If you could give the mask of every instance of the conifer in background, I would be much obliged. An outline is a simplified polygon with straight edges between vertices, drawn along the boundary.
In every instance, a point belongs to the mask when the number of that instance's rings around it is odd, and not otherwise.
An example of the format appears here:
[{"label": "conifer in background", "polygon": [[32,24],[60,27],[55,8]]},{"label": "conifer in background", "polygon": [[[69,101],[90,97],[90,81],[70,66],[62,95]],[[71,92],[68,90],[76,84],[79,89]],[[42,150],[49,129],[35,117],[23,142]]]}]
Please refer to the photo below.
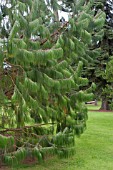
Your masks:
[{"label": "conifer in background", "polygon": [[[87,73],[87,76],[90,82],[95,82],[95,83],[97,86],[96,94],[95,95],[97,98],[102,100],[102,104],[101,109],[103,109],[107,110],[112,109],[111,104],[112,106],[112,95],[111,91],[112,87],[111,79],[109,83],[108,81],[109,81],[107,76],[106,73],[106,65],[108,64],[112,57],[113,53],[113,45],[112,40],[113,42],[113,36],[112,32],[113,26],[112,20],[113,16],[112,12],[113,8],[113,2],[109,0],[106,0],[102,1],[95,1],[95,5],[94,3],[95,9],[95,13],[97,13],[97,11],[101,9],[105,12],[106,16],[106,20],[104,25],[104,29],[100,31],[101,37],[97,32],[97,36],[95,37],[95,34],[93,37],[94,41],[94,45],[91,47],[95,49],[96,48],[99,52],[95,59],[95,62],[89,64],[89,68],[88,66],[85,71],[85,76]],[[109,74],[111,72],[109,69],[109,73],[108,72],[108,67],[107,69],[107,74]],[[94,38],[98,37],[100,37],[98,41]],[[111,61],[110,65],[112,63]]]},{"label": "conifer in background", "polygon": [[[48,154],[57,154],[61,157],[67,157],[73,153],[75,149],[74,144],[75,135],[80,135],[86,127],[87,113],[87,109],[85,106],[85,102],[89,101],[94,96],[91,92],[94,87],[93,83],[89,89],[86,89],[88,82],[87,78],[81,78],[83,63],[86,64],[92,60],[92,55],[96,53],[89,48],[92,44],[92,33],[96,28],[101,29],[103,25],[105,16],[102,11],[98,11],[94,18],[94,11],[92,11],[93,2],[86,3],[81,1],[73,4],[72,13],[73,13],[68,22],[62,24],[57,20],[55,20],[57,11],[59,6],[55,1],[43,1],[33,0],[23,1],[18,0],[10,2],[12,15],[8,15],[9,19],[10,27],[9,35],[1,51],[4,65],[1,66],[2,71],[6,73],[1,78],[3,83],[0,87],[1,92],[4,99],[3,104],[1,104],[1,109],[3,113],[3,117],[7,117],[6,122],[2,121],[2,128],[0,138],[0,147],[3,151],[5,162],[9,164],[13,162],[18,162],[25,158],[28,155],[36,156],[39,162]],[[16,144],[16,150],[10,148]],[[10,137],[5,137],[7,133]]]},{"label": "conifer in background", "polygon": [[[113,11],[113,1],[109,0],[106,0],[104,3],[104,10],[106,14],[106,20],[104,32],[104,36],[100,45],[102,50],[101,57],[101,69],[102,67],[104,68],[100,70],[104,71],[102,73],[102,104],[101,108],[107,110],[113,110],[112,97],[113,90],[112,89],[113,87],[112,82],[107,75],[108,74],[110,74],[112,71],[112,67],[109,67],[109,70],[108,68],[109,65],[113,66],[112,64],[113,48]],[[108,73],[108,70],[110,71]],[[112,78],[112,73],[111,76]]]}]

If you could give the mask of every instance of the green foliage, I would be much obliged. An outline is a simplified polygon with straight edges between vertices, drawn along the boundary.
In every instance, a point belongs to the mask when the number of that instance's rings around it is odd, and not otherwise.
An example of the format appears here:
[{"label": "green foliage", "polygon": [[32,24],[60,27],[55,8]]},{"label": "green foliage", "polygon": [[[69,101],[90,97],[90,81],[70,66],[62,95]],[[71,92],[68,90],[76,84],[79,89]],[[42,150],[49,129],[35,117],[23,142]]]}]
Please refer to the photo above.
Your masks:
[{"label": "green foliage", "polygon": [[38,160],[40,163],[42,160],[42,155],[38,148],[36,146],[33,150],[33,154]]},{"label": "green foliage", "polygon": [[107,80],[107,81],[112,83],[113,81],[113,60],[110,60],[107,64],[106,69],[105,76]]},{"label": "green foliage", "polygon": [[26,156],[26,152],[25,148],[19,148],[18,150],[10,154],[4,156],[4,159],[5,163],[11,166],[13,164],[14,165],[15,164],[19,164],[20,161],[24,160]]},{"label": "green foliage", "polygon": [[[101,12],[94,17],[92,10],[93,5],[92,1],[86,4],[85,1],[77,1],[77,11],[75,11],[72,4],[72,10],[73,16],[66,25],[60,25],[60,23],[54,23],[52,19],[55,18],[55,13],[58,10],[59,6],[56,1],[48,1],[48,6],[44,0],[40,1],[35,0],[23,1],[16,0],[16,4],[11,3],[11,7],[8,11],[12,10],[12,19],[9,15],[9,21],[11,24],[11,30],[8,37],[7,44],[2,46],[7,48],[2,50],[3,56],[6,60],[6,65],[9,64],[9,69],[4,69],[6,72],[6,76],[10,79],[9,83],[11,88],[11,95],[7,94],[7,101],[10,102],[10,106],[7,105],[5,109],[11,107],[14,115],[13,119],[14,121],[14,126],[9,126],[13,129],[12,135],[18,136],[17,142],[16,139],[17,151],[8,151],[5,157],[5,162],[9,164],[24,160],[29,154],[37,158],[40,163],[46,154],[56,154],[61,157],[68,157],[74,153],[75,135],[80,136],[84,131],[86,127],[87,113],[85,102],[91,100],[93,97],[92,91],[94,86],[93,84],[88,90],[87,87],[89,82],[87,78],[82,78],[82,70],[84,66],[88,64],[89,61],[93,61],[93,57],[97,51],[91,50],[90,48],[94,41],[92,35],[97,28],[98,35],[96,40],[103,34],[99,32],[103,25],[104,21],[104,14]],[[5,149],[6,144],[2,142],[7,139],[0,136],[3,139],[0,145]],[[6,128],[10,125],[5,123],[4,123],[4,127],[9,134],[10,130]],[[52,7],[53,11],[49,10],[50,6]]]},{"label": "green foliage", "polygon": [[[106,99],[106,104],[104,105],[108,104],[111,105],[112,101],[112,95],[111,96],[110,93],[111,90],[111,95],[112,93],[112,67],[113,45],[112,40],[113,42],[113,33],[111,30],[113,29],[112,18],[111,20],[112,13],[111,9],[113,4],[113,2],[108,0],[106,1],[102,0],[104,1],[95,1],[95,10],[94,25],[95,29],[93,35],[93,45],[92,49],[94,49],[93,57],[95,54],[95,62],[89,64],[89,67],[85,68],[85,76],[86,74],[90,82],[95,82],[97,86],[96,91],[95,93],[97,98],[102,98],[103,103]],[[104,29],[99,29],[101,28],[104,23]],[[106,109],[110,109],[109,107]]]},{"label": "green foliage", "polygon": [[2,135],[0,135],[0,149],[4,149],[11,146],[11,148],[14,144],[14,137],[12,136],[7,137]]}]

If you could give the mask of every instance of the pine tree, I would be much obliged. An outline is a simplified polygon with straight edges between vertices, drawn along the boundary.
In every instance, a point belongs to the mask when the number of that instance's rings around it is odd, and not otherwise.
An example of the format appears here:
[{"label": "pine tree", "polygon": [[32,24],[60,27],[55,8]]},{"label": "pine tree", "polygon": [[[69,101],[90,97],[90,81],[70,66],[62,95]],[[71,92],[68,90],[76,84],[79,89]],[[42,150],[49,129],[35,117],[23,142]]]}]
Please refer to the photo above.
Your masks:
[{"label": "pine tree", "polygon": [[[86,70],[85,74],[86,76],[86,72],[88,76],[87,76],[90,81],[91,82],[95,82],[97,86],[96,94],[95,94],[98,99],[102,99],[102,104],[101,109],[109,110],[110,108],[111,103],[112,99],[110,92],[112,88],[110,81],[108,84],[108,80],[106,77],[106,66],[110,59],[113,54],[113,49],[112,51],[113,46],[112,39],[113,39],[112,30],[113,25],[112,20],[112,10],[113,2],[111,1],[105,0],[103,1],[96,1],[95,4],[95,13],[100,9],[101,9],[105,12],[106,16],[106,21],[104,25],[104,29],[100,31],[101,35],[99,40],[98,41],[96,40],[92,48],[97,49],[99,53],[98,54],[95,59],[95,61],[94,63],[90,63],[90,66],[86,68]],[[97,32],[97,37],[99,37],[98,33]],[[94,38],[95,40],[95,35]]]},{"label": "pine tree", "polygon": [[[112,32],[113,28],[113,16],[112,12],[113,8],[113,2],[109,0],[107,0],[105,1],[105,5],[104,9],[106,14],[106,19],[104,35],[102,42],[101,43],[102,53],[101,57],[103,54],[103,62],[102,64],[106,70],[106,65],[108,65],[112,63],[110,60],[112,60],[113,52],[113,30]],[[103,71],[103,81],[104,83],[102,87],[103,87],[102,94],[102,104],[101,108],[103,109],[107,109],[108,110],[113,109],[112,100],[112,81],[109,81],[108,77],[107,76],[105,71]],[[106,71],[108,72],[108,68]],[[109,71],[111,72],[110,69]]]},{"label": "pine tree", "polygon": [[[63,156],[67,157],[74,153],[75,135],[80,135],[86,127],[87,113],[87,109],[85,106],[85,102],[89,101],[94,96],[91,92],[94,87],[94,83],[89,89],[86,88],[89,81],[81,76],[83,64],[91,60],[92,54],[90,51],[89,47],[92,41],[92,37],[91,35],[95,27],[97,26],[101,29],[105,17],[103,12],[99,11],[95,17],[92,8],[93,3],[91,2],[82,4],[78,2],[77,7],[78,13],[74,11],[72,17],[61,26],[60,22],[56,24],[52,19],[55,13],[49,8],[53,7],[52,0],[47,4],[44,0],[40,1],[36,0],[23,1],[18,0],[16,2],[11,0],[11,6],[12,16],[9,15],[9,21],[11,28],[6,44],[3,44],[3,48],[1,51],[5,64],[5,68],[1,64],[1,68],[6,74],[2,77],[3,83],[1,86],[1,92],[4,99],[5,106],[1,105],[2,110],[8,118],[8,121],[4,122],[4,126],[2,128],[0,138],[0,148],[7,148],[7,155],[5,155],[5,162],[9,164],[17,158],[17,162],[25,158],[27,154],[35,156],[40,161],[48,154],[57,154],[61,157]],[[17,151],[10,152],[10,148],[15,142],[17,146]],[[101,17],[102,21],[100,28],[97,22]],[[6,133],[10,135],[9,137],[3,137]],[[3,87],[9,92],[5,93]],[[9,83],[5,83],[7,79]],[[53,9],[56,10],[55,6]]]}]

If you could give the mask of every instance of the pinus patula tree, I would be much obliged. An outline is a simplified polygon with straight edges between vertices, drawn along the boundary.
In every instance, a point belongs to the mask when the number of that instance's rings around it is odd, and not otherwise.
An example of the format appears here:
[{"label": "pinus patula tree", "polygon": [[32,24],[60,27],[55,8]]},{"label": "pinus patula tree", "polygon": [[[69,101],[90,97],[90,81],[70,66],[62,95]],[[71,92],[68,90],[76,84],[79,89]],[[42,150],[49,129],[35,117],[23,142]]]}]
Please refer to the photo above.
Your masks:
[{"label": "pinus patula tree", "polygon": [[[83,2],[82,4],[77,1],[77,12],[72,10],[73,13],[69,21],[62,24],[59,22],[54,20],[56,16],[55,15],[59,6],[58,4],[51,1],[27,0],[29,1],[18,0],[16,1],[10,1],[11,5],[12,17],[9,16],[9,20],[11,28],[8,38],[1,51],[3,58],[3,62],[5,66],[1,65],[1,68],[4,73],[2,77],[1,91],[5,105],[1,104],[2,115],[7,116],[6,120],[3,124],[0,137],[0,147],[3,153],[5,161],[8,164],[21,161],[23,159],[28,155],[37,157],[39,162],[44,159],[45,155],[52,154],[57,154],[62,157],[63,156],[67,157],[73,153],[75,149],[74,144],[75,135],[80,135],[86,127],[87,113],[87,109],[85,106],[85,102],[89,101],[94,96],[91,92],[94,87],[93,83],[89,89],[82,90],[82,88],[87,86],[88,82],[87,78],[82,78],[81,75],[83,63],[87,63],[91,58],[89,50],[89,46],[92,42],[92,38],[91,35],[94,28],[93,27],[97,25],[97,21],[101,18],[103,24],[104,14],[101,10],[94,18],[94,13],[91,8],[93,4],[92,2],[87,3]],[[53,5],[57,5],[57,7],[53,8]],[[10,137],[5,137],[7,133]],[[101,23],[100,30],[102,25]]]}]

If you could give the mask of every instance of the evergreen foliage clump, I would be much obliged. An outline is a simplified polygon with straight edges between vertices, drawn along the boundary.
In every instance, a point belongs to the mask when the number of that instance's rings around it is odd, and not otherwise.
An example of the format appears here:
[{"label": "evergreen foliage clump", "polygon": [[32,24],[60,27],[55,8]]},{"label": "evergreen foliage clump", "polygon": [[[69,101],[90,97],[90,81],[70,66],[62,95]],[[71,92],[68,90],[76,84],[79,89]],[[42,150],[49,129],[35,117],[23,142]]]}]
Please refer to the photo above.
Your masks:
[{"label": "evergreen foliage clump", "polygon": [[[98,37],[95,33],[95,41],[101,36],[100,30],[104,23],[105,16],[104,12],[100,11],[94,16],[95,13],[92,9],[94,4],[93,1],[89,2],[82,1],[82,5],[78,0],[76,6],[72,6],[72,15],[69,20],[62,25],[58,20],[56,24],[56,15],[59,5],[53,1],[47,2],[46,1],[32,0],[25,1],[21,0],[9,1],[10,5],[9,9],[8,20],[10,27],[7,39],[2,38],[3,43],[0,54],[2,57],[0,68],[1,74],[0,94],[2,103],[0,101],[1,115],[1,130],[0,151],[3,152],[5,162],[9,164],[16,163],[23,160],[28,155],[35,156],[40,163],[44,159],[46,155],[52,154],[56,154],[62,157],[68,157],[74,153],[75,135],[80,135],[86,129],[87,109],[84,103],[92,99],[93,95],[92,91],[95,87],[94,83],[87,90],[88,79],[82,77],[82,72],[83,64],[87,65],[88,63],[92,61],[96,51],[90,49],[94,41],[92,37],[95,28]],[[3,144],[4,139],[6,142]],[[10,143],[11,146],[7,145]]]},{"label": "evergreen foliage clump", "polygon": [[[109,107],[112,105],[112,93],[111,95],[112,84],[111,79],[109,82],[108,79],[108,75],[105,74],[107,73],[108,74],[112,72],[112,68],[110,72],[111,65],[108,72],[108,68],[106,66],[112,63],[113,49],[113,20],[113,16],[112,12],[113,8],[113,1],[109,0],[103,0],[101,1],[95,1],[95,15],[100,8],[101,10],[105,12],[105,14],[104,14],[106,19],[105,20],[104,28],[101,30],[99,32],[101,36],[98,36],[98,33],[96,29],[95,31],[97,32],[96,34],[99,39],[95,41],[95,34],[93,38],[94,39],[94,43],[92,48],[96,50],[94,63],[89,63],[89,65],[86,69],[84,75],[88,74],[87,75],[87,79],[88,78],[90,82],[95,82],[97,86],[97,90],[95,94],[96,94],[97,99],[101,99],[102,101],[101,109],[108,110],[112,109],[113,107]],[[102,21],[99,17],[100,22]],[[111,76],[112,78],[112,75]]]}]

